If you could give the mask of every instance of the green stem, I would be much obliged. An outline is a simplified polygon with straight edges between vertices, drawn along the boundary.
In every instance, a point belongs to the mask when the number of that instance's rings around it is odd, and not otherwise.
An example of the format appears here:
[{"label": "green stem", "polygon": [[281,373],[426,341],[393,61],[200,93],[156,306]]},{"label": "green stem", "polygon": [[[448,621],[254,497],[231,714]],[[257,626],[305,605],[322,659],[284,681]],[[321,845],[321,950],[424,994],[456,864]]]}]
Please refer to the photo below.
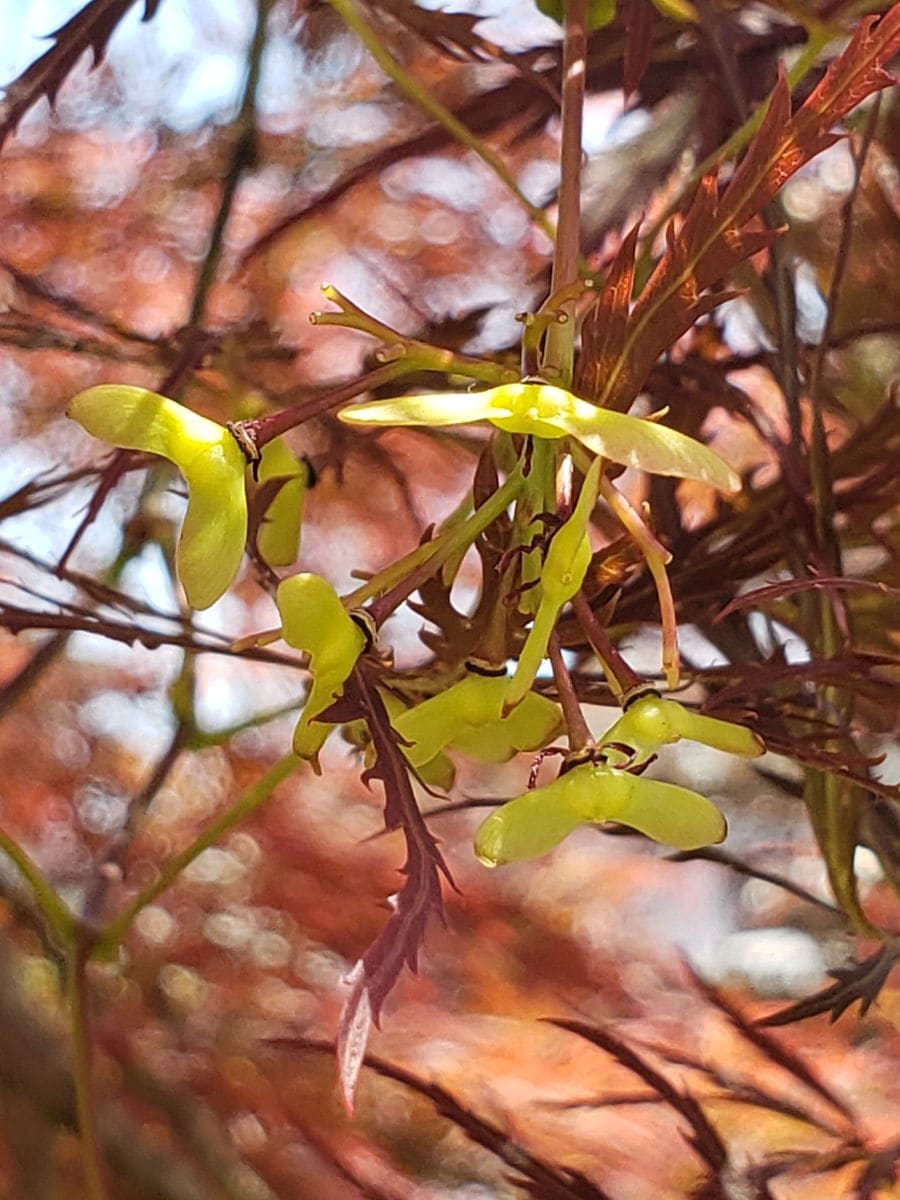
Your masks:
[{"label": "green stem", "polygon": [[[564,41],[560,147],[560,167],[561,175],[555,248],[551,282],[551,294],[556,294],[578,278],[580,242],[582,143],[587,37],[587,0],[565,0],[565,37]],[[542,370],[548,379],[566,388],[571,386],[573,372],[575,329],[575,301],[568,301],[559,308],[566,321],[552,324],[547,331]]]},{"label": "green stem", "polygon": [[662,639],[662,666],[667,685],[672,691],[678,686],[680,675],[680,659],[677,635],[677,623],[674,600],[665,566],[673,557],[658,540],[625,495],[621,492],[607,479],[601,478],[600,493],[610,508],[639,548],[653,579],[659,604]]},{"label": "green stem", "polygon": [[382,342],[386,349],[376,352],[376,359],[387,364],[402,362],[408,371],[430,371],[450,375],[455,374],[493,384],[517,381],[517,373],[491,360],[463,354],[404,335],[370,315],[350,300],[331,284],[323,284],[321,290],[324,296],[338,307],[340,311],[315,311],[310,314],[310,323],[317,326],[331,326],[354,329],[369,335]]},{"label": "green stem", "polygon": [[51,932],[62,946],[71,945],[76,927],[75,919],[57,893],[25,850],[4,830],[0,827],[0,849],[11,859],[33,891],[34,896]]},{"label": "green stem", "polygon": [[368,24],[354,0],[330,0],[331,5],[351,30],[358,36],[377,63],[388,76],[414,103],[446,129],[459,144],[476,154],[504,185],[536,224],[551,240],[554,236],[554,229],[542,209],[532,204],[519,188],[512,173],[500,157],[479,139],[422,85],[403,68],[384,46],[373,28]]},{"label": "green stem", "polygon": [[540,603],[540,589],[536,585],[540,578],[543,564],[545,526],[540,519],[543,513],[556,513],[555,478],[555,463],[556,447],[547,439],[533,436],[530,440],[530,460],[522,494],[516,505],[513,530],[513,544],[522,548],[520,571],[521,590],[518,605],[521,611],[534,615]]},{"label": "green stem", "polygon": [[96,1109],[93,1080],[90,1028],[88,986],[86,972],[88,945],[80,937],[71,945],[67,963],[67,995],[72,1037],[72,1067],[79,1135],[81,1144],[85,1191],[88,1200],[107,1200],[106,1174]]},{"label": "green stem", "polygon": [[137,895],[123,912],[109,924],[96,940],[91,953],[93,957],[101,958],[110,956],[118,946],[138,914],[168,888],[189,865],[233,828],[244,820],[268,798],[277,786],[299,768],[301,761],[292,753],[281,759],[214,822],[187,847],[163,866],[155,880]]},{"label": "green stem", "polygon": [[378,625],[453,556],[462,553],[500,516],[519,493],[524,482],[521,468],[517,466],[501,487],[463,522],[418,550],[427,549],[432,552],[410,571],[408,565],[389,592],[383,586],[383,576],[395,574],[406,560],[401,560],[383,573],[380,585],[374,592],[371,587],[378,577],[370,581],[343,601],[349,607],[358,607],[360,603],[359,595],[385,593],[369,607],[373,618]]}]

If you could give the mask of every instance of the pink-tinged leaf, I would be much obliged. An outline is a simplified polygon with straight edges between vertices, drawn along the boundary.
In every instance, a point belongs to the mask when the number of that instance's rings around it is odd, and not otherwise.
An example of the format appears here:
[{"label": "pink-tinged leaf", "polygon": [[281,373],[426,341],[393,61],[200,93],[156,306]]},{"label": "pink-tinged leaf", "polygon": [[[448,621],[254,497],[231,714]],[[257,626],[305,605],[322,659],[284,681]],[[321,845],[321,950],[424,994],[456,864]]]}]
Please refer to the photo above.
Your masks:
[{"label": "pink-tinged leaf", "polygon": [[338,1029],[336,1049],[339,1066],[339,1083],[341,1098],[349,1115],[353,1116],[355,1095],[359,1075],[364,1061],[372,1020],[372,1011],[365,979],[364,961],[358,960],[346,981],[351,984],[351,991],[343,1007]]},{"label": "pink-tinged leaf", "polygon": [[356,964],[351,975],[352,989],[341,1014],[338,1044],[338,1065],[341,1094],[348,1112],[352,1113],[355,1088],[372,1022],[378,1023],[382,1006],[405,966],[415,971],[429,916],[443,914],[440,880],[442,874],[452,885],[452,878],[435,841],[427,827],[415,800],[405,759],[377,686],[368,676],[364,665],[357,666],[352,677],[360,712],[367,720],[376,762],[364,775],[367,783],[378,779],[385,793],[384,823],[388,830],[402,829],[406,841],[407,857],[402,869],[406,880],[394,900],[394,911],[378,936]]},{"label": "pink-tinged leaf", "polygon": [[[30,107],[44,95],[53,103],[62,85],[85,51],[91,51],[93,67],[100,64],[114,30],[136,0],[92,0],[88,4],[50,35],[55,43],[47,52],[29,66],[6,90],[5,98],[0,108],[0,147]],[[160,0],[144,0],[143,21],[151,20],[159,6]]]}]

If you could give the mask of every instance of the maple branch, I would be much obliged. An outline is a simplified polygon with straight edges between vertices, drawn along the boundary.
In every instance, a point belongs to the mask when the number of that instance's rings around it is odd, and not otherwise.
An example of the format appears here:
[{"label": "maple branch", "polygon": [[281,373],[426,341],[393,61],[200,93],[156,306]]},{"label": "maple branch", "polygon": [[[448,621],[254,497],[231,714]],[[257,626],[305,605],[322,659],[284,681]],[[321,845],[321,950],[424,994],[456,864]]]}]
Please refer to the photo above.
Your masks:
[{"label": "maple branch", "polygon": [[[551,296],[555,295],[577,280],[580,248],[582,133],[585,85],[588,8],[587,0],[565,0],[565,34],[563,52],[563,75],[559,163],[561,176],[555,247],[551,278]],[[547,329],[542,370],[550,380],[565,388],[570,387],[573,373],[575,330],[575,302],[571,299],[560,306],[559,313],[566,321],[554,320]]]}]

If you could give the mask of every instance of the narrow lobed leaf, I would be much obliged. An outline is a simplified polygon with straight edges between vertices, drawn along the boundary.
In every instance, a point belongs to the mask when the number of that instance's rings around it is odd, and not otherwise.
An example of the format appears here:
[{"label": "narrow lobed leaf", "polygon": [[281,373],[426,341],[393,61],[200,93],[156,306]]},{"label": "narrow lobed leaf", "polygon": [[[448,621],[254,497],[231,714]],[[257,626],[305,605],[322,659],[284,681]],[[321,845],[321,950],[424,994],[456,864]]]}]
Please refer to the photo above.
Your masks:
[{"label": "narrow lobed leaf", "polygon": [[900,7],[898,3],[879,19],[872,15],[861,20],[848,46],[830,65],[823,79],[792,118],[789,87],[783,72],[771,97],[765,117],[744,158],[720,197],[714,173],[702,180],[679,230],[673,223],[667,232],[667,248],[632,311],[614,363],[603,372],[591,372],[601,385],[595,397],[602,407],[625,411],[641,389],[656,360],[697,320],[697,298],[738,264],[770,243],[776,232],[746,229],[796,171],[839,138],[833,127],[866,97],[894,82],[883,66],[900,51]]},{"label": "narrow lobed leaf", "polygon": [[419,951],[430,915],[443,915],[440,879],[441,874],[452,884],[451,874],[415,800],[406,763],[379,690],[361,666],[353,671],[352,692],[357,708],[356,716],[366,719],[376,760],[365,776],[367,783],[377,779],[384,789],[386,829],[402,829],[408,854],[402,869],[405,880],[393,903],[393,912],[385,926],[355,966],[351,975],[352,987],[341,1013],[338,1042],[338,1065],[341,1094],[347,1110],[352,1113],[356,1086],[372,1021],[377,1025],[382,1007],[405,966],[415,971]]},{"label": "narrow lobed leaf", "polygon": [[676,1088],[665,1076],[618,1038],[600,1027],[575,1020],[550,1018],[549,1023],[587,1040],[610,1055],[645,1082],[662,1100],[687,1121],[692,1131],[690,1143],[712,1171],[718,1175],[728,1164],[728,1153],[725,1145],[698,1102],[687,1093]]},{"label": "narrow lobed leaf", "polygon": [[[133,6],[135,0],[92,0],[50,35],[55,44],[27,68],[6,90],[6,95],[0,107],[0,148],[32,105],[44,96],[53,104],[60,88],[85,51],[91,51],[94,67],[101,62],[112,34],[124,16]],[[151,19],[159,6],[160,0],[144,0],[143,22]]]}]

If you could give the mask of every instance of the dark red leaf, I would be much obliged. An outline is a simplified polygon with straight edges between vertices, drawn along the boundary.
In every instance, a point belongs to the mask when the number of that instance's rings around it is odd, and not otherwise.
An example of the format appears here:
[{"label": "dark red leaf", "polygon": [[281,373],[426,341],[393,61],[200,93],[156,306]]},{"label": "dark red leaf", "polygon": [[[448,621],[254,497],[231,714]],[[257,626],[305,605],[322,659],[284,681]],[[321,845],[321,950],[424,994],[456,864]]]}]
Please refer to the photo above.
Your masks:
[{"label": "dark red leaf", "polygon": [[[667,248],[633,308],[617,345],[605,345],[606,357],[616,348],[616,358],[603,373],[594,372],[601,384],[594,397],[599,405],[624,411],[631,405],[659,357],[716,302],[702,303],[701,296],[741,262],[770,245],[778,232],[751,225],[783,185],[798,169],[838,139],[833,126],[870,94],[891,84],[894,78],[882,66],[900,50],[900,3],[880,19],[864,18],[846,49],[830,66],[824,78],[792,118],[789,87],[783,72],[773,92],[766,114],[742,161],[721,196],[715,172],[703,179],[679,228],[674,222],[667,231]],[[625,266],[617,260],[617,276],[624,278]]]},{"label": "dark red leaf", "polygon": [[861,1015],[865,1015],[887,981],[889,975],[900,959],[900,950],[896,947],[884,946],[871,956],[853,967],[835,970],[830,973],[836,982],[814,994],[757,1022],[762,1027],[774,1027],[795,1023],[827,1012],[834,1022],[854,1003],[859,1002]]},{"label": "dark red leaf", "polygon": [[745,1019],[741,1013],[718,989],[703,980],[688,966],[695,985],[709,1002],[723,1013],[737,1032],[770,1059],[812,1090],[843,1116],[853,1126],[855,1116],[846,1104],[814,1071],[806,1062],[787,1046]]},{"label": "dark red leaf", "polygon": [[[488,1150],[516,1171],[515,1181],[537,1200],[609,1200],[608,1194],[578,1172],[557,1167],[538,1158],[517,1142],[508,1129],[499,1128],[478,1115],[439,1084],[424,1079],[401,1067],[373,1055],[366,1055],[362,1064],[380,1076],[398,1082],[431,1101],[438,1113],[452,1122],[473,1142]],[[295,1049],[328,1053],[335,1049],[331,1044],[304,1038],[284,1039],[269,1039],[267,1044],[288,1050]]]},{"label": "dark red leaf", "polygon": [[385,926],[351,972],[352,987],[342,1011],[338,1035],[338,1060],[341,1094],[347,1110],[352,1113],[355,1090],[372,1022],[378,1023],[381,1008],[405,966],[415,970],[429,916],[443,913],[440,882],[441,873],[452,884],[450,873],[419,808],[412,789],[408,768],[378,689],[362,663],[355,671],[352,685],[358,696],[360,714],[367,720],[376,762],[365,774],[366,782],[380,781],[385,797],[384,819],[387,830],[403,829],[408,854],[403,869],[405,881],[394,901],[394,911]]},{"label": "dark red leaf", "polygon": [[817,577],[812,578],[784,581],[754,589],[735,598],[717,614],[715,621],[721,621],[734,612],[751,608],[761,607],[768,601],[781,599],[810,590],[856,590],[880,593],[886,596],[900,597],[900,589],[891,587],[881,582],[849,577]]},{"label": "dark red leaf", "polygon": [[[91,51],[93,68],[100,64],[112,34],[135,0],[93,0],[50,35],[55,44],[27,68],[6,90],[6,96],[0,108],[0,146],[15,129],[25,112],[44,95],[53,103],[62,85],[85,51]],[[160,0],[144,0],[143,22],[150,20],[158,9]]]},{"label": "dark red leaf", "polygon": [[680,1090],[632,1049],[607,1031],[593,1025],[574,1020],[551,1018],[549,1023],[582,1037],[610,1055],[650,1086],[664,1101],[687,1121],[694,1133],[689,1141],[717,1178],[729,1162],[727,1150],[717,1132],[710,1123],[698,1102],[690,1095]]}]

